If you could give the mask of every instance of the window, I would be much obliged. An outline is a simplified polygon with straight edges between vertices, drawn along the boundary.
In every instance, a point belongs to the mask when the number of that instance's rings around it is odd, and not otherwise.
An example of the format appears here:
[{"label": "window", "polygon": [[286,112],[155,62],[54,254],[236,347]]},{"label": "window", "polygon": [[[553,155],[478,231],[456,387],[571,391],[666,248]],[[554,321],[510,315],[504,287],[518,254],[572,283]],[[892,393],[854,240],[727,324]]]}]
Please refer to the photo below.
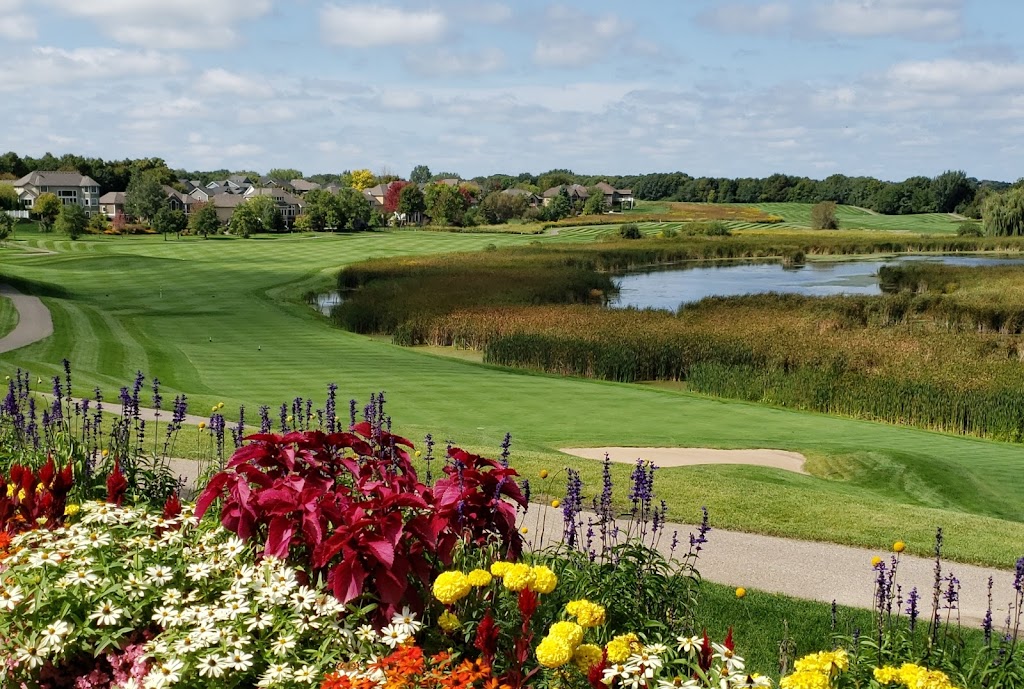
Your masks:
[{"label": "window", "polygon": [[57,192],[58,197],[63,198],[77,198],[78,195],[77,190],[72,190],[62,189]]}]

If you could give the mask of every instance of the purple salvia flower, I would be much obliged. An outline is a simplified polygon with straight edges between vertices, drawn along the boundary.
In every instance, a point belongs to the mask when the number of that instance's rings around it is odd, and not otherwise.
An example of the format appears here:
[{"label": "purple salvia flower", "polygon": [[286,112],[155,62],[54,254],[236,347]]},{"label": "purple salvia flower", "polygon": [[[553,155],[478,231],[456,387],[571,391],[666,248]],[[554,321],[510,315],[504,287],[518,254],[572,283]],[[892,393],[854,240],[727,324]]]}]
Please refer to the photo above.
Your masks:
[{"label": "purple salvia flower", "polygon": [[334,433],[338,430],[336,416],[337,416],[336,403],[336,396],[338,385],[331,382],[328,386],[328,394],[325,407],[325,413],[328,433]]},{"label": "purple salvia flower", "polygon": [[[528,505],[530,500],[532,489],[528,478],[524,477],[520,483],[520,488]],[[495,499],[500,499],[501,491],[501,486],[499,481],[499,485],[496,491]]]},{"label": "purple salvia flower", "polygon": [[919,607],[919,594],[917,588],[915,587],[908,593],[907,604],[905,611],[909,618],[909,626],[911,633],[915,629],[920,612]]},{"label": "purple salvia flower", "polygon": [[280,410],[280,423],[281,433],[285,434],[289,431],[288,418],[288,407],[286,403],[282,403]]},{"label": "purple salvia flower", "polygon": [[502,449],[500,459],[502,465],[507,468],[509,465],[510,450],[512,439],[510,432],[506,432],[501,447]]},{"label": "purple salvia flower", "polygon": [[260,423],[260,432],[265,435],[271,431],[272,425],[269,415],[269,406],[265,405],[261,405],[259,409]]},{"label": "purple salvia flower", "polygon": [[579,474],[576,470],[569,468],[567,474],[566,494],[562,504],[563,518],[563,539],[570,548],[576,548],[578,535],[577,528],[577,518],[582,506],[582,483]]},{"label": "purple salvia flower", "polygon": [[[62,361],[62,365],[65,373],[66,391],[66,396],[71,399],[72,395],[71,366],[70,362],[66,357]],[[28,373],[26,370],[26,383],[28,380]]]},{"label": "purple salvia flower", "polygon": [[354,399],[350,399],[349,408],[350,422],[350,426],[354,426],[356,422],[357,414],[357,401]]},{"label": "purple salvia flower", "polygon": [[991,645],[993,629],[992,591],[994,580],[992,576],[989,576],[987,584],[987,608],[986,613],[982,621],[982,628],[986,644]]}]

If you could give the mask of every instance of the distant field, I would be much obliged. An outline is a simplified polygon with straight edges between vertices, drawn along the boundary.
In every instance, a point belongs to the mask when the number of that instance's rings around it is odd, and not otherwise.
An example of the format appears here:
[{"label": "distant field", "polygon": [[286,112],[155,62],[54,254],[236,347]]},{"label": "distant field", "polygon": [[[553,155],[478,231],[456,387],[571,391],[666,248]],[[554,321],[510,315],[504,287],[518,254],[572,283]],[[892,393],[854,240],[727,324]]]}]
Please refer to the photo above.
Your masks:
[{"label": "distant field", "polygon": [[[841,229],[862,229],[904,231],[918,233],[955,234],[958,225],[961,221],[947,214],[939,213],[894,216],[880,215],[860,207],[840,205],[836,209]],[[812,204],[800,203],[763,203],[756,206],[765,212],[783,217],[785,221],[784,225],[809,227]]]}]

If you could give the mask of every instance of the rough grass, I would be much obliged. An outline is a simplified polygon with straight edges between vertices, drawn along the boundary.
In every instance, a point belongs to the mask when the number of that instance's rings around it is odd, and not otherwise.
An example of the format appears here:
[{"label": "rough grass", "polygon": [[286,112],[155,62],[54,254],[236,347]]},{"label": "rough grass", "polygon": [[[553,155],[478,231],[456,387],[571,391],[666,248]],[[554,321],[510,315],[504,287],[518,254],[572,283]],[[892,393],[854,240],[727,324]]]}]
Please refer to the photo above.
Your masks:
[{"label": "rough grass", "polygon": [[[881,215],[857,206],[837,205],[836,214],[841,230],[867,229],[872,230],[897,231],[930,234],[946,234],[955,235],[958,225],[963,220],[944,213],[936,213],[905,215]],[[783,224],[801,227],[811,227],[810,215],[814,204],[796,203],[760,203],[756,207],[767,213],[779,216],[784,219]]]},{"label": "rough grass", "polygon": [[[165,399],[184,392],[198,413],[223,400],[229,412],[244,403],[250,420],[259,404],[279,405],[299,395],[323,400],[327,382],[338,382],[340,398],[364,401],[372,391],[386,390],[396,430],[416,440],[426,433],[494,454],[506,431],[514,436],[514,461],[525,473],[570,464],[581,467],[593,493],[600,489],[598,465],[557,453],[557,447],[617,445],[660,446],[768,447],[800,451],[835,462],[868,450],[897,467],[913,459],[928,486],[947,480],[930,474],[927,467],[945,462],[968,477],[984,477],[992,492],[1018,495],[1022,448],[998,443],[628,385],[523,373],[414,351],[334,329],[302,300],[306,291],[330,288],[340,266],[374,256],[401,262],[411,256],[527,243],[571,241],[569,232],[553,237],[398,232],[331,236],[285,236],[266,241],[96,237],[75,242],[52,236],[28,237],[30,245],[59,252],[55,255],[27,255],[5,263],[3,271],[27,285],[37,285],[54,317],[56,335],[43,342],[0,356],[0,374],[9,375],[19,366],[45,379],[58,373],[64,356],[73,361],[76,392],[86,396],[98,385],[111,400],[138,370],[162,379]],[[950,557],[1008,567],[1024,541],[1024,523],[978,515],[971,504],[923,500],[918,485],[893,485],[868,465],[864,479],[824,478],[742,466],[663,470],[659,490],[669,498],[672,519],[695,520],[700,504],[709,506],[716,526],[877,547],[903,537],[914,551],[927,554],[936,523],[946,527]],[[630,467],[616,467],[617,479],[625,483]]]},{"label": "rough grass", "polygon": [[12,302],[8,298],[0,296],[0,337],[4,337],[14,329],[18,323],[18,314],[14,307]]}]

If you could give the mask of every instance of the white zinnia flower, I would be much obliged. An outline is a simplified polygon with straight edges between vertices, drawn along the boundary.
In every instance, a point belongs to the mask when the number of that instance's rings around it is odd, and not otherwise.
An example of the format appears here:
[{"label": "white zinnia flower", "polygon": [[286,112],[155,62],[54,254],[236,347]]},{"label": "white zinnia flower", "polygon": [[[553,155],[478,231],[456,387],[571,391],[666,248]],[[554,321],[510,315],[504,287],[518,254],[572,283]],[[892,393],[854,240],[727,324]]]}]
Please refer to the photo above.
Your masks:
[{"label": "white zinnia flower", "polygon": [[226,660],[228,667],[234,671],[241,672],[245,671],[251,668],[253,664],[252,661],[253,655],[240,650],[236,650],[228,653]]},{"label": "white zinnia flower", "polygon": [[41,666],[45,660],[44,650],[42,647],[30,646],[19,646],[16,653],[16,657],[19,663],[26,665],[31,669]]},{"label": "white zinnia flower", "polygon": [[211,654],[198,661],[198,672],[201,677],[219,678],[223,676],[228,667],[228,657],[218,656]]},{"label": "white zinnia flower", "polygon": [[274,654],[280,656],[284,656],[288,654],[288,652],[295,648],[296,644],[294,635],[289,635],[278,636],[271,644],[271,649]]},{"label": "white zinnia flower", "polygon": [[363,624],[356,630],[355,635],[359,640],[372,643],[377,640],[377,632],[370,624]]},{"label": "white zinnia flower", "polygon": [[0,609],[7,611],[13,611],[25,598],[24,594],[20,586],[16,584],[8,588],[4,588],[0,589]]},{"label": "white zinnia flower", "polygon": [[44,646],[55,648],[60,646],[62,642],[71,632],[71,627],[66,621],[60,620],[46,626],[42,633],[42,641]]},{"label": "white zinnia flower", "polygon": [[408,636],[414,636],[422,627],[422,623],[416,620],[416,615],[408,606],[404,606],[401,611],[394,614],[391,621],[393,625],[400,629]]},{"label": "white zinnia flower", "polygon": [[688,637],[684,636],[677,637],[678,647],[678,651],[690,654],[699,653],[703,648],[703,639],[699,637],[693,636]]},{"label": "white zinnia flower", "polygon": [[89,619],[94,620],[101,626],[112,626],[118,622],[124,614],[124,610],[116,607],[109,599],[101,604],[97,610],[90,614]]},{"label": "white zinnia flower", "polygon": [[316,681],[320,671],[316,668],[313,668],[307,665],[303,665],[302,667],[294,672],[292,678],[296,683],[305,684],[314,684]]},{"label": "white zinnia flower", "polygon": [[159,565],[147,567],[146,572],[147,575],[152,582],[157,585],[163,585],[171,581],[173,577],[173,572],[170,568]]}]

